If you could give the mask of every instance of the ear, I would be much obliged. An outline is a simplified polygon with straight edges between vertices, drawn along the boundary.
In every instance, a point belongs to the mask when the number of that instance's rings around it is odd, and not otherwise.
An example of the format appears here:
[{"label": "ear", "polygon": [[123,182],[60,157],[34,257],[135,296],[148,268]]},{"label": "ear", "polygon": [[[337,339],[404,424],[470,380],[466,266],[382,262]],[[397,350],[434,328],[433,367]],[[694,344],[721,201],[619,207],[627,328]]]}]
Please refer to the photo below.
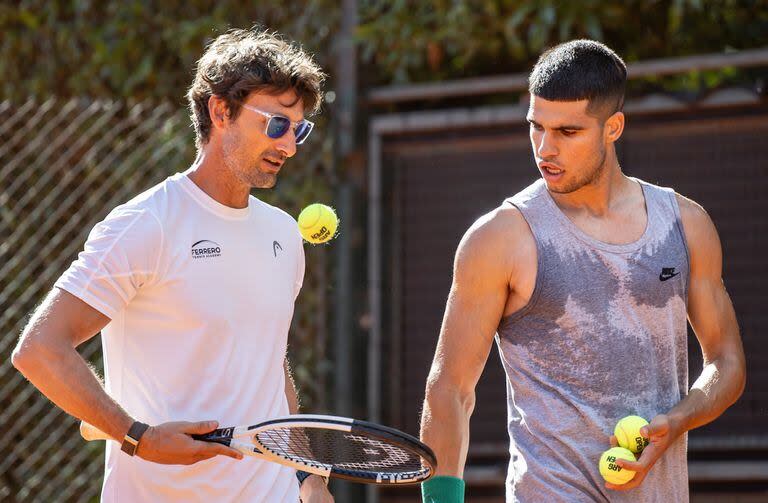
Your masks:
[{"label": "ear", "polygon": [[625,117],[622,111],[617,111],[605,121],[604,133],[605,131],[605,138],[607,142],[612,143],[616,142],[621,136],[623,132],[625,121]]},{"label": "ear", "polygon": [[214,128],[219,129],[223,128],[229,123],[229,110],[223,98],[213,95],[209,98],[208,105],[208,111]]}]

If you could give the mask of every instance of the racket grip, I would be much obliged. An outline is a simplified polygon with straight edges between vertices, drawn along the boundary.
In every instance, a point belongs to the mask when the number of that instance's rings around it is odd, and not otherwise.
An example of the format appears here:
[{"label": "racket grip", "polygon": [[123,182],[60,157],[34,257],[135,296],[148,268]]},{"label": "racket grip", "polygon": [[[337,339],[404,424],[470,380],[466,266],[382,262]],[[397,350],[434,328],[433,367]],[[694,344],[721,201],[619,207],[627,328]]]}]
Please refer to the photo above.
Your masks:
[{"label": "racket grip", "polygon": [[87,441],[104,440],[116,440],[101,430],[90,424],[84,421],[81,421],[80,426],[80,433],[83,439]]},{"label": "racket grip", "polygon": [[203,441],[214,441],[214,442],[222,440],[231,439],[234,428],[232,427],[228,427],[226,428],[220,428],[204,434],[193,434],[191,435],[193,439]]},{"label": "racket grip", "polygon": [[[230,445],[231,437],[227,436],[231,434],[232,428],[221,428],[205,434],[192,434],[191,436],[196,440],[215,442],[226,445]],[[80,433],[83,439],[87,441],[106,440],[116,440],[98,428],[85,421],[81,421],[80,426]]]}]

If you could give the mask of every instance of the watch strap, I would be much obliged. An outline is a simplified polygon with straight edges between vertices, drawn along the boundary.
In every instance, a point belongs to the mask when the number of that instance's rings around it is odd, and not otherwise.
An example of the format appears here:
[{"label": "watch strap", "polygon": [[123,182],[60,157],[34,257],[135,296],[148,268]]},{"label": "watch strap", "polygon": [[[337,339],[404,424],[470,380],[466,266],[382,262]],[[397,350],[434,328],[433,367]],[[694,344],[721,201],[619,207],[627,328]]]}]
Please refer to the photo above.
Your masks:
[{"label": "watch strap", "polygon": [[[299,486],[301,486],[305,480],[313,474],[301,470],[297,470],[296,473],[297,478],[299,482]],[[323,477],[321,476],[324,480],[327,486],[328,482],[328,477]]]},{"label": "watch strap", "polygon": [[149,427],[147,424],[137,421],[135,421],[128,430],[121,445],[121,450],[131,456],[134,456],[138,447],[140,439]]}]

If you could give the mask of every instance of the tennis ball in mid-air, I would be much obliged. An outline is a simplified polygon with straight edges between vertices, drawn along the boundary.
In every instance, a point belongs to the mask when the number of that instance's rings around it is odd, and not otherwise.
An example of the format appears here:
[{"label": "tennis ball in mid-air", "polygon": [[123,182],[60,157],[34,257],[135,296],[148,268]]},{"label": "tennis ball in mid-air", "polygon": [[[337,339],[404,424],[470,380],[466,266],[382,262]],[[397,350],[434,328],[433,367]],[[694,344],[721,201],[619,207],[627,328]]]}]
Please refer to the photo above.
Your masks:
[{"label": "tennis ball in mid-air", "polygon": [[622,468],[616,464],[616,459],[622,459],[634,462],[636,459],[632,452],[622,447],[614,447],[602,453],[599,463],[599,469],[600,473],[606,481],[613,484],[620,485],[627,483],[634,477],[636,472]]},{"label": "tennis ball in mid-air", "polygon": [[636,454],[640,453],[649,444],[649,439],[642,436],[640,429],[644,426],[650,424],[643,417],[632,415],[623,418],[618,422],[614,430],[614,435],[619,446],[629,450]]},{"label": "tennis ball in mid-air", "polygon": [[300,232],[304,239],[309,242],[315,244],[319,244],[327,242],[335,236],[338,225],[338,218],[334,210],[329,206],[319,203],[315,203],[308,206],[302,210],[298,218],[298,224]]}]

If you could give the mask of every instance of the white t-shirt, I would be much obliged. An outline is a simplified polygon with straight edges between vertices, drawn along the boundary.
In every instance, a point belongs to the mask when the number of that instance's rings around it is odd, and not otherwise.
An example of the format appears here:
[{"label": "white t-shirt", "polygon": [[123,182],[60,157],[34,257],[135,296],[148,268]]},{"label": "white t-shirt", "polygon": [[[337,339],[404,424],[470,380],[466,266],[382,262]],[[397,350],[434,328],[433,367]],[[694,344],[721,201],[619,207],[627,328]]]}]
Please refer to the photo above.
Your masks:
[{"label": "white t-shirt", "polygon": [[[102,331],[106,391],[136,419],[151,424],[180,420],[187,421],[218,420],[221,427],[255,423],[288,413],[283,365],[295,299],[302,285],[305,264],[302,242],[295,220],[283,211],[250,196],[248,208],[234,210],[215,201],[192,182],[186,173],[175,175],[114,210],[91,231],[82,253],[54,285],[75,295],[112,320]],[[221,502],[230,501],[298,502],[298,486],[294,470],[249,457],[239,461],[221,456],[189,466],[156,464],[121,453],[117,442],[108,442],[102,501],[131,503],[147,501]]]}]

